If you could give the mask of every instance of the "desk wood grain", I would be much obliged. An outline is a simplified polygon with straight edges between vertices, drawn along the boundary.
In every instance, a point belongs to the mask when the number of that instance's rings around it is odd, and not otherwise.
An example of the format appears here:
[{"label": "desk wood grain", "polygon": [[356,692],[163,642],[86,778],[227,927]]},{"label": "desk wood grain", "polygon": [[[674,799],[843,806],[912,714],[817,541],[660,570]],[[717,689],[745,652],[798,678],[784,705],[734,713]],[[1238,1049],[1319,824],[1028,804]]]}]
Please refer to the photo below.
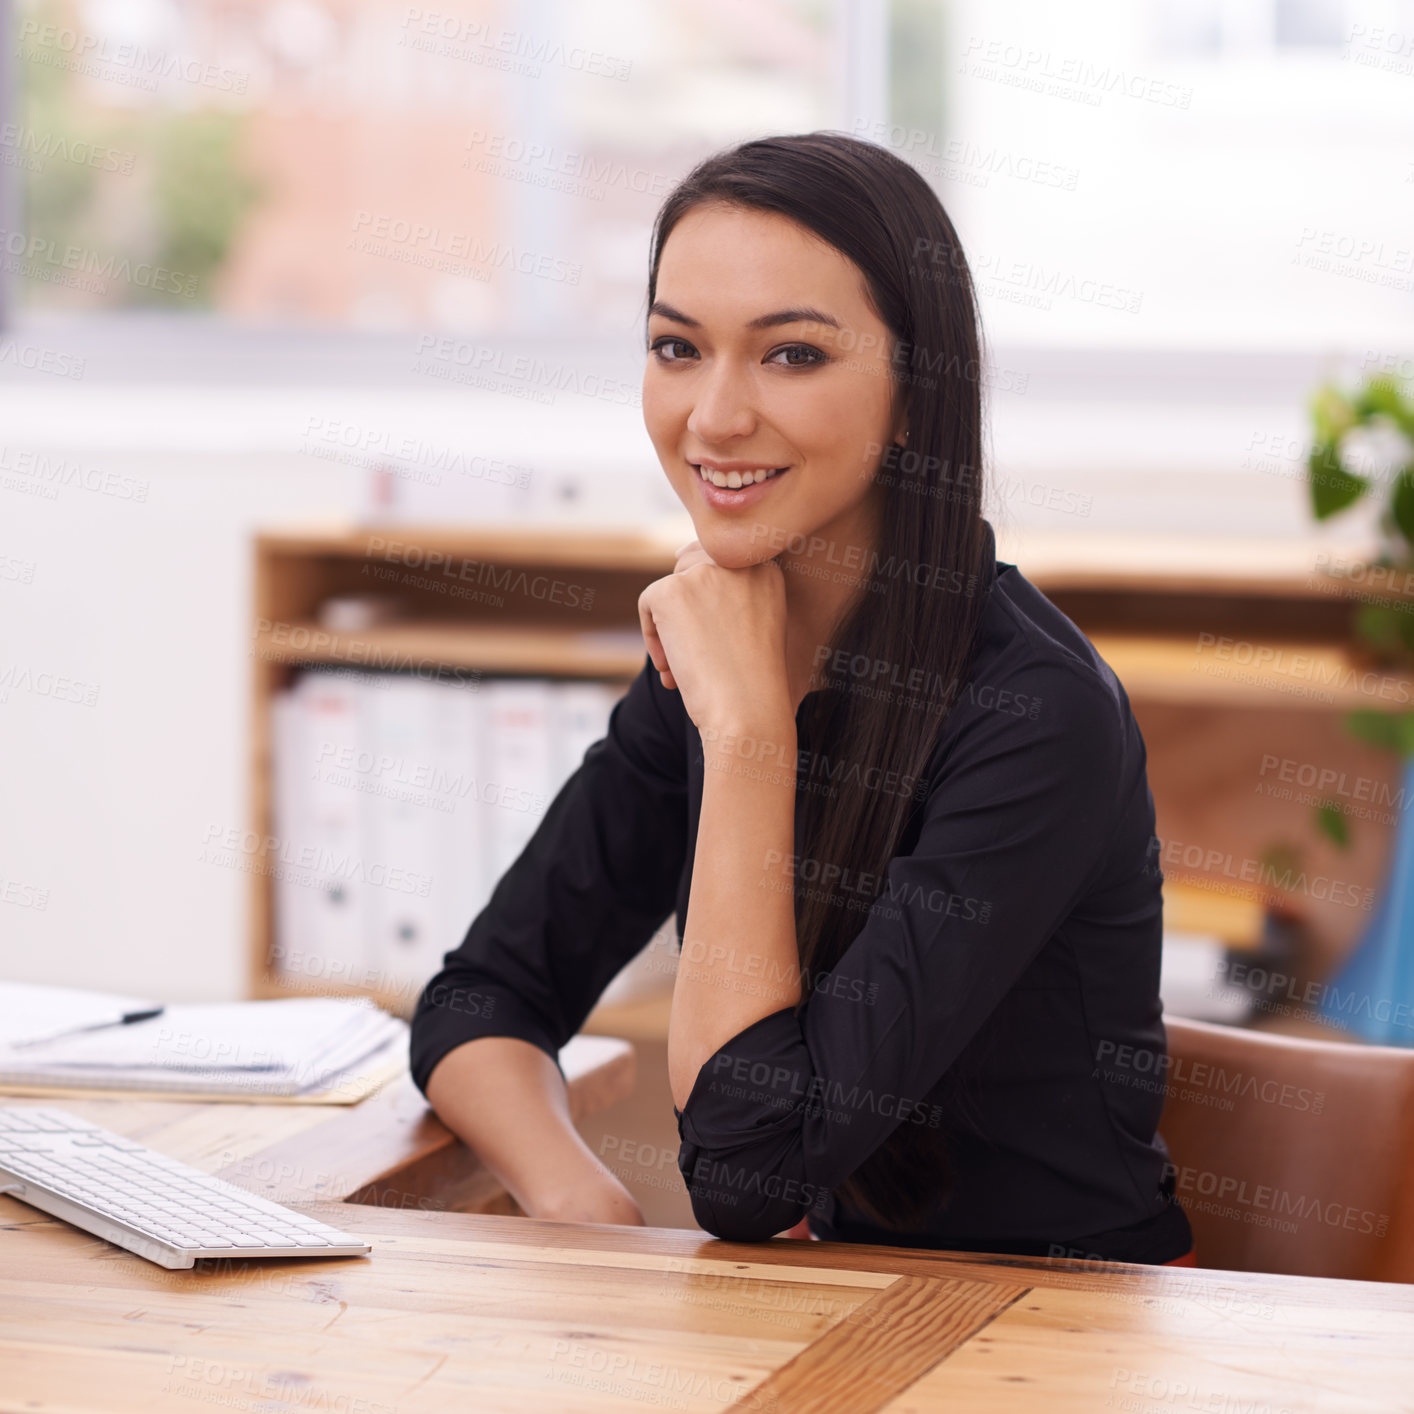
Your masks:
[{"label": "desk wood grain", "polygon": [[[1144,1414],[1414,1411],[1414,1286],[1018,1258],[792,1240],[730,1245],[687,1230],[552,1223],[453,1208],[489,1180],[405,1080],[355,1107],[328,1110],[73,1098],[65,1107],[370,1240],[369,1258],[200,1260],[191,1270],[168,1271],[0,1195],[0,1414],[166,1414],[234,1408],[350,1414],[592,1414],[637,1409],[803,1414],[920,1414],[1034,1410]],[[632,1051],[624,1042],[578,1037],[593,1044],[562,1055],[575,1108],[588,1113],[631,1084]]]},{"label": "desk wood grain", "polygon": [[827,1414],[1109,1409],[1175,1414],[1189,1410],[1394,1411],[1414,1408],[1409,1369],[1414,1343],[1414,1287],[1178,1269],[983,1257],[859,1245],[794,1241],[731,1245],[682,1230],[610,1227],[325,1202],[292,1205],[369,1238],[372,1256],[352,1259],[200,1261],[192,1271],[168,1272],[4,1198],[0,1202],[0,1408],[85,1414],[162,1414],[227,1407],[336,1410],[346,1414],[433,1414],[442,1411],[584,1414],[640,1408]]}]

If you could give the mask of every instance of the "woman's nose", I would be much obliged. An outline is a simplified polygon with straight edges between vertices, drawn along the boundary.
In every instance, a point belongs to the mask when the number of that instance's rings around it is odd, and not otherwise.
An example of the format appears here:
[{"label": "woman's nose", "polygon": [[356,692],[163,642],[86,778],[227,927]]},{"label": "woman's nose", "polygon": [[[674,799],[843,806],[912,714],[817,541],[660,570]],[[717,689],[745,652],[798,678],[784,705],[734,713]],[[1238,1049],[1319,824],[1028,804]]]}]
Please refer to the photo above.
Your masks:
[{"label": "woman's nose", "polygon": [[695,389],[694,405],[687,423],[688,430],[704,444],[714,445],[747,435],[754,430],[756,419],[753,390],[750,379],[726,360],[716,360],[707,370]]}]

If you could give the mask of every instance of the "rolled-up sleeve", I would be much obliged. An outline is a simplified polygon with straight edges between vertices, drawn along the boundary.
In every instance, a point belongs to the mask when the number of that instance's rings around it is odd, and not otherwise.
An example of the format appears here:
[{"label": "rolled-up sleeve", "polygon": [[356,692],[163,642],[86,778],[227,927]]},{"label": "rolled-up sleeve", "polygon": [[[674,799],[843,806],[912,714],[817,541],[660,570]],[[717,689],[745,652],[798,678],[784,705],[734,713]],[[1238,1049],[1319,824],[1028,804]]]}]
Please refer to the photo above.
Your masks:
[{"label": "rolled-up sleeve", "polygon": [[679,1165],[702,1228],[726,1240],[764,1241],[816,1209],[902,1124],[938,1126],[941,1112],[926,1099],[962,1050],[1057,929],[1101,865],[1123,790],[1133,787],[1134,753],[1118,691],[1083,668],[1060,662],[1030,673],[1027,696],[992,694],[986,701],[1040,703],[1020,715],[996,705],[954,710],[962,725],[946,732],[929,785],[916,844],[892,859],[863,925],[828,978],[814,977],[803,1009],[784,1008],[758,1020],[733,1037],[703,1064],[678,1119]]},{"label": "rolled-up sleeve", "polygon": [[483,1036],[512,1036],[539,1046],[558,1063],[558,1050],[576,1033],[614,975],[637,954],[672,911],[687,849],[687,774],[684,717],[645,655],[645,667],[611,711],[606,735],[587,749],[581,764],[554,797],[529,842],[500,880],[459,946],[444,956],[442,968],[421,992],[410,1027],[410,1070],[422,1093],[436,1065],[453,1048]]}]

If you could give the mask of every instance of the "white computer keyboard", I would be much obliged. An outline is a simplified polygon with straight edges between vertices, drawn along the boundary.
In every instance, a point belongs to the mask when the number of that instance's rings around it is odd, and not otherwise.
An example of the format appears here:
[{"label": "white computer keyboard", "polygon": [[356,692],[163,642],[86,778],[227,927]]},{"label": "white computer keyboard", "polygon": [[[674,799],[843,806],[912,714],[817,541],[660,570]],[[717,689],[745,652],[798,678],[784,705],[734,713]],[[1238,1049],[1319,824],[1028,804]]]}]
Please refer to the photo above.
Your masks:
[{"label": "white computer keyboard", "polygon": [[192,1268],[195,1258],[349,1256],[368,1254],[372,1244],[242,1189],[55,1107],[0,1107],[0,1190],[165,1268]]}]

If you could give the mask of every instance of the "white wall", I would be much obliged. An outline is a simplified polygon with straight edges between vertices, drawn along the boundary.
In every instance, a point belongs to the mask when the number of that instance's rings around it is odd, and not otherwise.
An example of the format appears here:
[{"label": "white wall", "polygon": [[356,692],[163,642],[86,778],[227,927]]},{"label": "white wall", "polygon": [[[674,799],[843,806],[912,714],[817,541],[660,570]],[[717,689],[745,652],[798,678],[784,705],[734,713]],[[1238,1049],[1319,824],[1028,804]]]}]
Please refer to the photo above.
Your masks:
[{"label": "white wall", "polygon": [[[311,416],[377,429],[413,428],[444,446],[469,417],[480,433],[476,446],[531,461],[547,498],[566,476],[558,436],[565,417],[539,411],[540,437],[527,437],[524,410],[462,396],[353,390],[86,386],[83,382],[47,388],[0,386],[0,468],[19,467],[23,453],[45,454],[122,494],[66,485],[50,500],[17,488],[42,480],[31,471],[0,470],[0,769],[5,783],[0,821],[0,975],[202,1000],[239,996],[245,984],[246,877],[199,859],[209,826],[247,825],[247,758],[252,534],[263,527],[350,518],[364,509],[366,473],[301,451]],[[621,516],[632,480],[634,409],[571,409],[567,418],[600,453],[575,452],[588,493],[576,515]],[[56,680],[97,687],[93,703],[65,700],[84,693]]]}]

